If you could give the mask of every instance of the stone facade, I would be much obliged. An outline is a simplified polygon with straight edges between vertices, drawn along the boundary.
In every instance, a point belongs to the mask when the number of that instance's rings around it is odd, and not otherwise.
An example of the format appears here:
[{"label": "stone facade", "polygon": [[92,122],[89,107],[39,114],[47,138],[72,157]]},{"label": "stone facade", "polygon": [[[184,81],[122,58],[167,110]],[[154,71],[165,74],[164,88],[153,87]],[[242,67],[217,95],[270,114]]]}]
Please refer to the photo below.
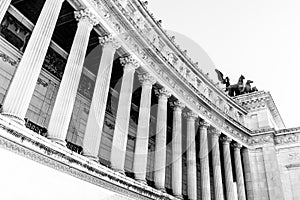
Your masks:
[{"label": "stone facade", "polygon": [[286,200],[299,199],[300,181],[300,128],[286,129],[270,93],[262,91],[231,98],[195,63],[189,58],[186,51],[181,49],[174,41],[174,37],[168,35],[147,8],[146,3],[134,0],[78,0],[65,1],[61,0],[27,1],[4,0],[0,5],[0,102],[1,106],[0,123],[0,147],[85,181],[125,196],[130,199],[155,199],[276,200]]}]

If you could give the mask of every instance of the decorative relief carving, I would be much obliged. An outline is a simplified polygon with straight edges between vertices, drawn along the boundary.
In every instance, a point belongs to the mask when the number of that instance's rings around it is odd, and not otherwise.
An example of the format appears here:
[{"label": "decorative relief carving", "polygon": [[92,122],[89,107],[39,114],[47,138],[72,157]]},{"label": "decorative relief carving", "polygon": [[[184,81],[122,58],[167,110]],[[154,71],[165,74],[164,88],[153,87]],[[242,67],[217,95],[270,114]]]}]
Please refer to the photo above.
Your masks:
[{"label": "decorative relief carving", "polygon": [[19,64],[19,60],[15,60],[10,57],[4,53],[0,51],[0,57],[3,61],[8,63],[12,66],[17,66]]},{"label": "decorative relief carving", "polygon": [[274,138],[272,134],[263,134],[265,135],[254,136],[250,137],[248,141],[248,143],[254,145],[261,144],[270,143],[274,143]]},{"label": "decorative relief carving", "polygon": [[64,59],[57,53],[51,48],[49,48],[47,53],[43,64],[43,68],[44,68],[53,75],[59,79],[61,79],[63,75],[64,69],[66,64],[66,60]]},{"label": "decorative relief carving", "polygon": [[170,104],[171,108],[173,108],[173,110],[179,110],[177,109],[181,110],[185,108],[185,104],[177,100],[173,100],[175,101],[171,101]]},{"label": "decorative relief carving", "polygon": [[199,116],[197,114],[191,111],[189,111],[184,113],[183,112],[183,116],[186,118],[188,119],[186,120],[197,120],[195,119]]},{"label": "decorative relief carving", "polygon": [[275,137],[275,143],[278,144],[286,144],[299,142],[299,137],[300,133],[296,134],[289,134],[278,136]]},{"label": "decorative relief carving", "polygon": [[40,78],[38,78],[37,83],[37,85],[42,85],[43,87],[47,87],[49,84],[45,81]]},{"label": "decorative relief carving", "polygon": [[169,98],[171,95],[171,94],[167,89],[163,88],[157,89],[157,87],[154,91],[156,95],[160,98],[161,97]]}]

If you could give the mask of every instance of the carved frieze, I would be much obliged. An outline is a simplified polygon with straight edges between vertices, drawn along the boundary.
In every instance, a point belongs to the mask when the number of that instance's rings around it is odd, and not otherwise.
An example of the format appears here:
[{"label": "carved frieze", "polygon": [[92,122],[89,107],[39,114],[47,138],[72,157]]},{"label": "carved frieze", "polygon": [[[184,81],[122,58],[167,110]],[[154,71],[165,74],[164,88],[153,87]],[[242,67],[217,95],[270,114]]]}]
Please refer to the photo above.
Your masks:
[{"label": "carved frieze", "polygon": [[17,66],[19,62],[19,60],[15,60],[10,57],[4,53],[0,51],[0,57],[3,61],[8,63],[12,66]]},{"label": "carved frieze", "polygon": [[279,145],[286,144],[294,143],[299,142],[300,135],[300,131],[299,133],[292,134],[288,134],[277,136],[275,138],[275,143]]}]

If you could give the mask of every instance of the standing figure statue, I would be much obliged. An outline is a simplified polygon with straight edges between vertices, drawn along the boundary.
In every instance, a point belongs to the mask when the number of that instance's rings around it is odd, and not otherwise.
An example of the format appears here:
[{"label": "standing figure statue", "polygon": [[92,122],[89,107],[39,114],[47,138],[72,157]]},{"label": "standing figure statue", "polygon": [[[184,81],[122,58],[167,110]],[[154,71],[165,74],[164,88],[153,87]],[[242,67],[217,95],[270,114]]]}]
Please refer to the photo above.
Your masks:
[{"label": "standing figure statue", "polygon": [[253,81],[251,80],[247,80],[247,81],[244,88],[243,89],[241,93],[241,94],[250,93],[252,92],[251,83],[253,83]]},{"label": "standing figure statue", "polygon": [[216,69],[215,70],[218,76],[218,78],[221,83],[221,84],[225,84],[225,91],[228,91],[228,87],[230,86],[230,80],[228,76],[224,79],[223,77],[224,77],[223,73],[220,71]]}]

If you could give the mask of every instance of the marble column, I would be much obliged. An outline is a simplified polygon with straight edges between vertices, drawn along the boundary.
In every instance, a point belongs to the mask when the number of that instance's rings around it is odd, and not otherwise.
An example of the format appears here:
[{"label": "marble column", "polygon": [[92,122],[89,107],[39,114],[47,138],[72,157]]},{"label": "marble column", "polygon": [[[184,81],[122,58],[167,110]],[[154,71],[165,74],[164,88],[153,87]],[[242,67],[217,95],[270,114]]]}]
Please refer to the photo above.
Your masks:
[{"label": "marble column", "polygon": [[155,187],[160,190],[164,191],[165,189],[165,182],[166,160],[166,154],[167,146],[166,148],[167,130],[167,105],[168,99],[170,96],[170,94],[166,89],[162,88],[163,89],[155,90],[155,91],[158,96],[158,100],[157,121],[156,130],[155,147],[155,151],[154,172],[154,179]]},{"label": "marble column", "polygon": [[132,94],[135,69],[139,67],[139,63],[130,56],[126,57],[120,59],[121,63],[124,67],[124,72],[123,74],[121,88],[119,97],[118,108],[116,116],[115,126],[113,138],[112,145],[110,160],[111,164],[111,168],[121,173],[125,173],[124,168],[126,152],[127,141],[129,125],[131,105]]},{"label": "marble column", "polygon": [[211,132],[212,140],[212,164],[213,170],[214,188],[214,194],[215,200],[224,200],[223,188],[222,179],[220,158],[219,139],[219,138],[222,133],[214,128],[212,128],[210,134]]},{"label": "marble column", "polygon": [[222,140],[223,150],[223,154],[225,173],[225,179],[226,197],[228,199],[233,199],[235,198],[233,182],[232,166],[231,162],[230,145],[229,145],[232,140],[226,136],[224,136],[220,139]]},{"label": "marble column", "polygon": [[137,131],[135,149],[134,155],[133,170],[135,175],[135,179],[141,182],[146,184],[147,159],[148,153],[148,146],[150,126],[150,117],[151,105],[151,101],[152,85],[156,82],[154,78],[150,74],[147,73],[138,75],[140,81],[142,86],[141,98],[140,103]]},{"label": "marble column", "polygon": [[120,46],[116,39],[109,35],[108,36],[100,37],[99,38],[100,45],[102,46],[102,54],[100,62],[92,100],[91,103],[89,114],[87,122],[86,129],[83,141],[83,155],[84,155],[98,161],[98,155],[101,139],[102,131],[104,120],[109,89],[114,57],[116,51]]},{"label": "marble column", "polygon": [[182,146],[182,110],[184,109],[185,105],[179,101],[170,102],[173,109],[173,119],[172,140],[172,188],[173,194],[175,197],[182,198]]},{"label": "marble column", "polygon": [[75,17],[78,22],[78,25],[74,40],[71,48],[63,76],[56,99],[50,120],[48,128],[48,138],[61,144],[65,145],[65,141],[70,121],[80,79],[82,73],[83,65],[85,57],[89,39],[90,33],[94,25],[98,23],[94,16],[87,10],[83,10],[79,11],[75,11]]},{"label": "marble column", "polygon": [[[49,46],[59,14],[62,6],[63,0],[47,0],[44,5],[37,22],[34,28],[26,49],[18,66],[16,72],[12,81],[9,89],[4,101],[2,109],[3,109],[2,114],[7,116],[19,123],[24,124],[24,119],[32,97],[42,66],[45,57]],[[0,2],[1,14],[6,12],[1,9],[6,9],[8,1],[6,0]]]},{"label": "marble column", "polygon": [[187,189],[188,199],[191,200],[196,200],[197,198],[197,176],[196,155],[196,148],[195,135],[196,137],[195,130],[195,121],[197,117],[197,115],[191,111],[184,114],[187,119],[187,136],[186,134],[187,142],[187,147],[186,145],[187,151],[186,156],[187,164]]},{"label": "marble column", "polygon": [[5,15],[12,0],[1,0],[0,5],[0,25]]},{"label": "marble column", "polygon": [[208,145],[208,141],[207,130],[209,126],[209,124],[208,123],[204,121],[200,121],[199,126],[200,124],[200,150],[199,154],[200,160],[200,165],[201,183],[200,181],[201,187],[201,199],[204,200],[209,200],[211,199],[210,182],[209,163]]},{"label": "marble column", "polygon": [[242,147],[243,146],[237,143],[233,143],[232,145],[234,149],[234,156],[235,168],[237,183],[237,188],[238,200],[246,200],[245,186],[244,181],[243,169],[242,166],[241,153],[240,151]]}]

